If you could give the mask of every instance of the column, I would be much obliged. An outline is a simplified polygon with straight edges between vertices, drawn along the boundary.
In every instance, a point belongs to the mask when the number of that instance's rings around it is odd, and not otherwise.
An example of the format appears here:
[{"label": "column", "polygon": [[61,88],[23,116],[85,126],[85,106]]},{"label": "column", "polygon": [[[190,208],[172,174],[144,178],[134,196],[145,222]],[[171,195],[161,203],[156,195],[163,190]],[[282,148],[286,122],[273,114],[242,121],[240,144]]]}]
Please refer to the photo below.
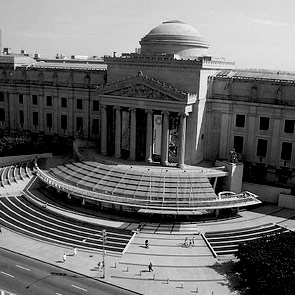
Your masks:
[{"label": "column", "polygon": [[228,138],[229,126],[229,122],[230,118],[228,113],[222,113],[221,124],[221,130],[222,134],[220,137],[219,156],[219,158],[223,159],[227,159],[228,157],[227,153],[228,145]]},{"label": "column", "polygon": [[103,155],[107,155],[107,118],[106,105],[101,105],[101,128],[100,132],[101,140],[101,154]]},{"label": "column", "polygon": [[151,163],[152,161],[152,146],[153,140],[152,120],[153,116],[152,114],[152,110],[146,110],[147,118],[146,136],[146,154],[145,161]]},{"label": "column", "polygon": [[163,117],[162,132],[161,152],[161,165],[166,166],[168,165],[168,157],[169,139],[169,112],[165,111],[166,112],[162,112]]},{"label": "column", "polygon": [[184,164],[185,156],[185,149],[186,125],[186,114],[184,113],[182,114],[180,114],[180,121],[178,139],[178,167],[182,169],[186,166]]},{"label": "column", "polygon": [[121,110],[119,106],[115,106],[116,114],[116,119],[115,117],[116,122],[115,129],[115,156],[116,158],[120,158],[121,156]]},{"label": "column", "polygon": [[135,160],[136,156],[136,109],[134,108],[130,108],[131,115],[130,128],[130,152],[129,159],[131,160]]},{"label": "column", "polygon": [[280,143],[278,139],[280,135],[280,132],[281,118],[277,116],[276,115],[273,119],[272,137],[270,141],[270,155],[269,162],[272,166],[277,167],[279,163],[280,155],[278,151],[280,151]]}]

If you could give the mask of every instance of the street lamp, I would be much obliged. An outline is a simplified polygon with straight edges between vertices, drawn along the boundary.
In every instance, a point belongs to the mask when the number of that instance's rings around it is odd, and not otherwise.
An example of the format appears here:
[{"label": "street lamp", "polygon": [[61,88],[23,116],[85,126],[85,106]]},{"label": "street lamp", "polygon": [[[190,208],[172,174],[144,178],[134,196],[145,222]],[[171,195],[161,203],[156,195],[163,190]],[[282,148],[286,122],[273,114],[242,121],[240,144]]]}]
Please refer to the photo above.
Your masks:
[{"label": "street lamp", "polygon": [[102,232],[103,248],[103,260],[102,262],[103,274],[102,278],[105,278],[105,272],[106,268],[105,261],[105,248],[106,238],[107,240],[106,236],[107,234],[105,229],[103,229]]}]

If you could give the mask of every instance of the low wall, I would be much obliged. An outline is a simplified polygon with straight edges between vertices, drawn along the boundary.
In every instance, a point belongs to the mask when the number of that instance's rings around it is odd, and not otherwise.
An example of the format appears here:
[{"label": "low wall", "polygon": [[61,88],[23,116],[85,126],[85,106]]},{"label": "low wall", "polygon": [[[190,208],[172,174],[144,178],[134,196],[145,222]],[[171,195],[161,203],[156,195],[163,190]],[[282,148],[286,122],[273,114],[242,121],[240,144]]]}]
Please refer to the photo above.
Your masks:
[{"label": "low wall", "polygon": [[36,158],[51,158],[53,154],[49,153],[44,153],[42,154],[38,154],[20,155],[16,156],[0,157],[0,166],[5,166],[10,165],[21,162],[26,161],[32,160]]},{"label": "low wall", "polygon": [[242,191],[249,191],[257,195],[259,199],[260,200],[266,202],[273,203],[277,205],[279,201],[279,196],[281,193],[285,194],[289,194],[291,193],[291,189],[282,188],[258,184],[253,183],[243,182],[242,187]]},{"label": "low wall", "polygon": [[280,193],[279,195],[278,206],[290,209],[295,209],[295,196],[288,194]]}]

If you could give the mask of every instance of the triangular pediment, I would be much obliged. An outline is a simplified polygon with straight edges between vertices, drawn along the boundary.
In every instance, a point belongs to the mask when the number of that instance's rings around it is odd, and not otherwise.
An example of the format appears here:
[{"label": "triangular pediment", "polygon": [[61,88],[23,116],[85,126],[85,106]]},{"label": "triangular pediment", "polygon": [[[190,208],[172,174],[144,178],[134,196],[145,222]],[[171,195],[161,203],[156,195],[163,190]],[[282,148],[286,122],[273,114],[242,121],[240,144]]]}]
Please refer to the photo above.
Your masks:
[{"label": "triangular pediment", "polygon": [[130,77],[111,83],[104,85],[98,88],[98,93],[104,95],[116,96],[129,97],[158,100],[165,101],[186,101],[187,94],[167,84],[151,78],[147,76],[143,76],[142,73],[134,76]]}]

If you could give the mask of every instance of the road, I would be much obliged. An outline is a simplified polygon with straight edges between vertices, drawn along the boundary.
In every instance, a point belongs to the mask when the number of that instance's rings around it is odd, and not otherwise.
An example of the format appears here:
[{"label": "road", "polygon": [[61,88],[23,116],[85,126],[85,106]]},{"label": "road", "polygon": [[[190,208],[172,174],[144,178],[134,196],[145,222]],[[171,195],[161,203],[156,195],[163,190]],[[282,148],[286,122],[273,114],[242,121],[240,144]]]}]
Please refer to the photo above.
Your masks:
[{"label": "road", "polygon": [[79,274],[65,270],[55,266],[29,258],[25,256],[0,248],[0,288],[6,290],[23,295],[73,295],[77,294],[94,295],[110,295],[114,294],[119,295],[131,295],[138,294],[131,291],[125,290],[115,286],[109,285],[103,282],[89,278]]}]

